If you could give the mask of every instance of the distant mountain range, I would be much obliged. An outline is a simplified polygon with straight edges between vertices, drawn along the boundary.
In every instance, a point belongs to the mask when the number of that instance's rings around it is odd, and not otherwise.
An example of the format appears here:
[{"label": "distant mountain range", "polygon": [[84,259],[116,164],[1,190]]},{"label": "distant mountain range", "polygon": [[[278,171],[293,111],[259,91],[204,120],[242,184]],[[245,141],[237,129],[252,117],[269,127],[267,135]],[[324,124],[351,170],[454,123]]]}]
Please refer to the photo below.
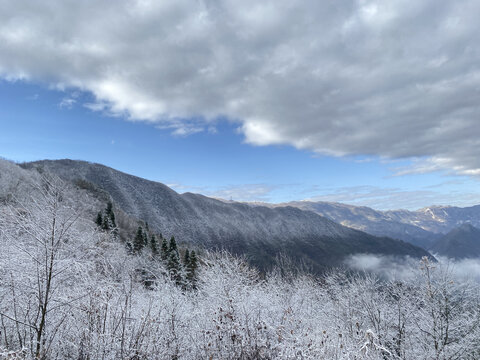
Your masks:
[{"label": "distant mountain range", "polygon": [[276,205],[278,206],[294,206],[304,210],[312,211],[331,220],[346,226],[379,236],[385,236],[406,241],[429,250],[436,241],[448,232],[466,223],[480,228],[480,206],[462,208],[450,206],[434,206],[415,211],[402,210],[378,211],[367,207],[347,205],[338,203],[301,201]]},{"label": "distant mountain range", "polygon": [[480,230],[470,224],[466,223],[452,230],[435,242],[431,248],[432,253],[433,253],[455,259],[472,258],[480,258]]},{"label": "distant mountain range", "polygon": [[293,206],[305,210],[312,211],[340,224],[378,236],[385,236],[406,241],[415,245],[428,249],[431,244],[437,237],[435,233],[428,231],[417,225],[414,225],[409,222],[403,222],[383,212],[366,207],[349,205],[337,203],[323,202],[298,201],[284,204],[280,204],[277,206]]},{"label": "distant mountain range", "polygon": [[82,161],[64,160],[47,160],[23,164],[23,168],[51,172],[66,180],[76,183],[89,184],[89,188],[95,191],[109,194],[117,207],[121,208],[125,213],[148,222],[151,228],[168,236],[173,235],[180,241],[210,248],[224,248],[235,253],[245,254],[252,263],[260,267],[267,267],[273,264],[278,255],[285,254],[317,272],[331,266],[341,265],[343,260],[350,254],[365,253],[418,257],[431,255],[424,249],[402,241],[376,236],[341,225],[309,209],[303,209],[298,206],[259,206],[236,202],[222,201],[191,193],[179,194],[163,184],[132,176],[102,165]]}]

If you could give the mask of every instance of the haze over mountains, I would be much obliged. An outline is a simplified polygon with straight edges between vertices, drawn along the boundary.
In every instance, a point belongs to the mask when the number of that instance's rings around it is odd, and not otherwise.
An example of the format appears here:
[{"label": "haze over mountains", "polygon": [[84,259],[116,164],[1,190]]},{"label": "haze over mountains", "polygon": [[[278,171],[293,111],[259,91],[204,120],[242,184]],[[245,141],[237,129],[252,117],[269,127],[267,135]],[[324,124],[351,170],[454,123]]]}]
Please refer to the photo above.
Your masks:
[{"label": "haze over mountains", "polygon": [[[453,354],[470,351],[468,358],[478,358],[476,349],[469,351],[478,338],[478,285],[462,282],[461,274],[444,276],[442,265],[418,256],[429,255],[426,251],[402,241],[378,237],[344,227],[314,213],[291,207],[271,208],[216,200],[193,194],[180,195],[162,185],[119,172],[101,165],[70,161],[44,162],[20,166],[0,159],[0,312],[2,319],[0,358],[117,359],[173,359],[234,358],[243,359],[333,359],[390,359],[398,347],[398,318],[401,322],[405,359],[432,358],[434,345],[429,334],[436,330],[438,318],[447,318],[453,334],[460,340],[449,348]],[[161,252],[141,234],[132,247],[130,236],[142,222],[121,212],[122,206],[140,215],[154,205],[154,214],[172,228],[192,225],[197,220],[212,219],[210,223],[198,224],[198,237],[187,239],[207,248],[213,243],[202,243],[203,229],[218,230],[231,226],[244,237],[235,243],[238,252],[258,256],[256,265],[264,265],[275,253],[286,252],[295,260],[307,262],[318,281],[289,271],[289,262],[279,262],[277,271],[261,274],[241,259],[217,252],[200,252],[200,261],[192,268],[187,249],[161,245]],[[383,340],[392,350],[376,352],[376,343],[369,347],[368,357],[360,345],[370,338]],[[99,224],[93,218],[111,196],[118,199],[110,210]],[[39,324],[47,328],[32,346],[22,346],[38,334]],[[217,240],[229,245],[234,239],[227,233]],[[455,312],[441,307],[439,303],[456,304]],[[463,225],[465,232],[479,232],[469,225]],[[349,270],[329,268],[343,263]],[[53,169],[67,181],[51,176]],[[182,236],[193,236],[187,226]],[[86,177],[104,185],[102,190]],[[256,227],[265,239],[254,236]],[[307,239],[305,231],[318,231]],[[159,238],[149,227],[151,239]],[[356,270],[373,272],[371,277]],[[134,222],[125,228],[126,219]]]},{"label": "haze over mountains", "polygon": [[385,236],[406,241],[430,251],[431,253],[456,259],[478,257],[480,256],[480,230],[476,229],[480,226],[480,205],[462,208],[451,206],[432,206],[415,211],[401,210],[379,211],[366,207],[348,205],[336,203],[300,201],[280,205],[288,205],[311,211],[346,226],[379,236]]},{"label": "haze over mountains", "polygon": [[[396,239],[403,240],[424,248],[428,248],[436,237],[435,233],[426,230],[413,221],[406,222],[399,216],[395,217],[385,212],[378,211],[368,207],[347,205],[347,204],[324,202],[297,201],[278,205],[282,206],[288,205],[297,207],[304,210],[312,211],[331,220],[346,226],[378,236],[387,236]],[[415,218],[409,211],[399,210],[398,212],[405,212]],[[396,210],[390,213],[396,213]]]},{"label": "haze over mountains", "polygon": [[[302,201],[265,206],[213,199],[202,195],[189,193],[179,194],[165,185],[120,172],[102,165],[82,161],[64,160],[47,160],[22,164],[23,168],[51,172],[77,185],[81,179],[93,193],[112,198],[117,207],[134,218],[148,222],[151,227],[167,236],[175,235],[179,241],[211,248],[225,248],[235,253],[246,254],[251,262],[262,267],[271,265],[279,254],[286,253],[317,271],[329,266],[340,264],[346,256],[357,253],[365,253],[419,257],[432,253],[454,258],[460,258],[480,256],[476,243],[479,230],[474,227],[480,225],[480,205],[467,208],[449,207],[431,207],[416,211],[398,210],[381,212],[370,208],[334,203]],[[25,172],[16,165],[3,160],[3,177],[21,178],[32,172]],[[17,187],[22,187],[22,181],[9,181]],[[463,246],[456,246],[460,240]]]},{"label": "haze over mountains", "polygon": [[453,259],[476,258],[480,258],[480,229],[477,228],[468,223],[464,223],[459,227],[455,228],[439,239],[433,244],[430,250],[436,254],[448,257]]},{"label": "haze over mountains", "polygon": [[135,177],[101,165],[81,161],[63,160],[50,161],[46,160],[21,165],[27,169],[37,169],[54,173],[64,179],[75,182],[79,180],[87,181],[111,196],[115,204],[128,214],[148,222],[150,227],[168,236],[174,235],[179,241],[215,248],[225,248],[235,253],[246,254],[251,262],[262,267],[273,263],[277,255],[285,253],[316,271],[320,271],[326,267],[340,264],[347,255],[358,253],[365,253],[419,257],[429,255],[425,250],[405,242],[383,237],[374,236],[336,223],[311,211],[307,211],[291,206],[278,207],[254,206],[243,203],[222,201],[191,193],[179,194],[163,184]]},{"label": "haze over mountains", "polygon": [[279,205],[282,206],[288,205],[311,211],[346,226],[354,228],[374,235],[390,237],[403,240],[428,249],[433,245],[434,241],[455,228],[467,223],[480,228],[480,205],[462,208],[450,206],[432,206],[415,211],[401,210],[379,211],[366,207],[349,205],[336,203],[322,202],[298,201]]}]

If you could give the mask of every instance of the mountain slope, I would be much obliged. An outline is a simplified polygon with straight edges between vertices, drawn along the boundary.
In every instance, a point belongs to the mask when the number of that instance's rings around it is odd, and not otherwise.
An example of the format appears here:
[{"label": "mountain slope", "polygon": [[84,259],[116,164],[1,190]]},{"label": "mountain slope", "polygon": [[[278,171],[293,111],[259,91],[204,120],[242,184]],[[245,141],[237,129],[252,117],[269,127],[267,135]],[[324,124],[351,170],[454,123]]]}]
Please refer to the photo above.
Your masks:
[{"label": "mountain slope", "polygon": [[326,266],[339,265],[345,256],[359,252],[395,255],[408,255],[414,257],[429,256],[427,252],[410,244],[395,240],[377,237],[339,225],[310,211],[305,211],[291,206],[274,208],[222,201],[191,193],[179,194],[161,183],[153,182],[120,172],[102,165],[70,160],[56,160],[24,164],[24,168],[36,168],[52,172],[65,179],[72,181],[85,180],[109,193],[116,204],[125,212],[148,222],[150,227],[168,236],[174,235],[178,240],[213,248],[225,248],[233,252],[246,254],[252,262],[260,266],[268,266],[279,253],[286,253],[319,271]]},{"label": "mountain slope", "polygon": [[439,234],[444,234],[465,223],[469,223],[476,227],[480,227],[480,205],[462,208],[453,206],[433,206],[415,211],[400,210],[388,211],[383,213],[392,220],[420,227],[424,230]]},{"label": "mountain slope", "polygon": [[18,201],[22,201],[29,197],[30,192],[32,191],[31,186],[32,183],[39,179],[39,174],[35,172],[26,171],[10,161],[0,158],[0,205],[8,202],[14,198]]},{"label": "mountain slope", "polygon": [[343,225],[378,236],[385,236],[406,241],[418,246],[428,249],[438,239],[453,229],[465,223],[469,223],[480,228],[480,205],[462,208],[451,206],[431,206],[416,211],[402,210],[379,211],[366,207],[327,202],[296,201],[283,204],[279,204],[274,206],[294,206],[304,210],[309,210]]},{"label": "mountain slope", "polygon": [[364,206],[355,206],[338,203],[301,201],[291,202],[282,205],[294,206],[304,210],[312,211],[333,221],[352,228],[378,236],[385,236],[405,241],[427,249],[435,238],[435,234],[425,230],[418,226],[394,220],[384,213]]},{"label": "mountain slope", "polygon": [[480,257],[480,229],[474,227],[470,224],[466,223],[452,230],[447,234],[435,242],[431,247],[431,251],[437,254],[451,258],[457,259],[468,258],[473,258]]}]

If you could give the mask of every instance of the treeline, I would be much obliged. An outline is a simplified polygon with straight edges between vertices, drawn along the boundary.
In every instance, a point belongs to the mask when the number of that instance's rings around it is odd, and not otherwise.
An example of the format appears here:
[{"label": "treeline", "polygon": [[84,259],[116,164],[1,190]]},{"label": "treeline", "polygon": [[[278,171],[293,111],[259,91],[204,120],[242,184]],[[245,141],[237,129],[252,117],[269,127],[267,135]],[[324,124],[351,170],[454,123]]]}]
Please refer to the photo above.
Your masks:
[{"label": "treeline", "polygon": [[[0,204],[0,358],[37,360],[60,359],[146,360],[151,359],[219,359],[252,360],[291,359],[372,359],[376,360],[395,359],[480,359],[480,285],[455,276],[448,267],[432,263],[426,257],[397,279],[382,280],[372,275],[335,270],[319,279],[300,273],[292,275],[284,269],[276,269],[262,277],[244,261],[226,253],[204,252],[197,270],[196,291],[187,291],[170,275],[169,260],[181,258],[176,243],[167,242],[166,251],[162,251],[163,237],[159,247],[158,259],[150,256],[151,250],[144,244],[143,255],[130,254],[123,243],[92,222],[92,212],[86,211],[81,201],[91,201],[56,179],[46,178],[32,190],[29,201]],[[111,221],[111,213],[102,210],[102,226],[105,215]],[[145,238],[146,226],[142,226],[142,238]],[[148,287],[144,282],[147,278],[153,279]]]},{"label": "treeline", "polygon": [[[179,249],[174,236],[171,236],[169,241],[161,234],[156,234],[150,229],[146,221],[143,226],[139,225],[136,232],[131,239],[124,241],[128,254],[139,256],[150,256],[151,259],[162,262],[168,272],[169,278],[184,289],[196,289],[196,271],[198,267],[198,260],[196,252],[187,248]],[[112,202],[108,202],[104,210],[98,212],[95,222],[100,229],[111,233],[114,238],[118,236],[118,231]],[[146,276],[144,282],[147,287],[151,287],[155,280],[150,276]]]}]

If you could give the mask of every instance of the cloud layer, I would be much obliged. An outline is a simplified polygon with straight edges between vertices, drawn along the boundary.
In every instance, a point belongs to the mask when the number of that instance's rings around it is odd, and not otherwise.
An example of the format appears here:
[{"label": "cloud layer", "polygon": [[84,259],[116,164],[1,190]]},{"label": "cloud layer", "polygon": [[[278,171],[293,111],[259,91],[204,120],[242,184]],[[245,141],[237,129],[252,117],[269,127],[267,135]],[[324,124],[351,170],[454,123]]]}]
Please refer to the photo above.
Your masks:
[{"label": "cloud layer", "polygon": [[[399,257],[375,255],[376,254],[355,254],[348,257],[344,262],[347,267],[357,271],[371,273],[376,273],[378,276],[392,280],[405,280],[416,276],[421,265],[420,260],[407,257],[403,258]],[[435,271],[451,276],[454,280],[459,280],[463,282],[468,280],[480,283],[480,258],[454,260],[437,256],[438,264],[435,265]]]},{"label": "cloud layer", "polygon": [[464,185],[462,191],[457,190],[455,191],[438,191],[433,187],[416,190],[404,190],[400,188],[381,187],[371,186],[349,186],[351,187],[324,188],[316,187],[315,191],[320,194],[306,199],[312,201],[325,201],[345,203],[358,206],[367,206],[379,210],[407,209],[412,210],[417,210],[426,206],[424,204],[437,205],[473,206],[480,203],[480,192],[475,188],[469,189]]},{"label": "cloud layer", "polygon": [[370,155],[384,157],[422,157],[411,171],[421,172],[446,169],[462,174],[480,175],[480,47],[478,43],[480,2],[473,0],[452,2],[429,0],[416,2],[406,1],[333,0],[310,2],[280,0],[254,1],[211,1],[88,0],[84,1],[58,0],[43,2],[18,0],[0,2],[0,76],[10,80],[22,79],[40,82],[59,88],[71,88],[91,92],[97,101],[88,107],[131,119],[149,121],[183,134],[199,131],[221,117],[238,123],[248,143],[260,145],[285,144],[330,155]]}]

